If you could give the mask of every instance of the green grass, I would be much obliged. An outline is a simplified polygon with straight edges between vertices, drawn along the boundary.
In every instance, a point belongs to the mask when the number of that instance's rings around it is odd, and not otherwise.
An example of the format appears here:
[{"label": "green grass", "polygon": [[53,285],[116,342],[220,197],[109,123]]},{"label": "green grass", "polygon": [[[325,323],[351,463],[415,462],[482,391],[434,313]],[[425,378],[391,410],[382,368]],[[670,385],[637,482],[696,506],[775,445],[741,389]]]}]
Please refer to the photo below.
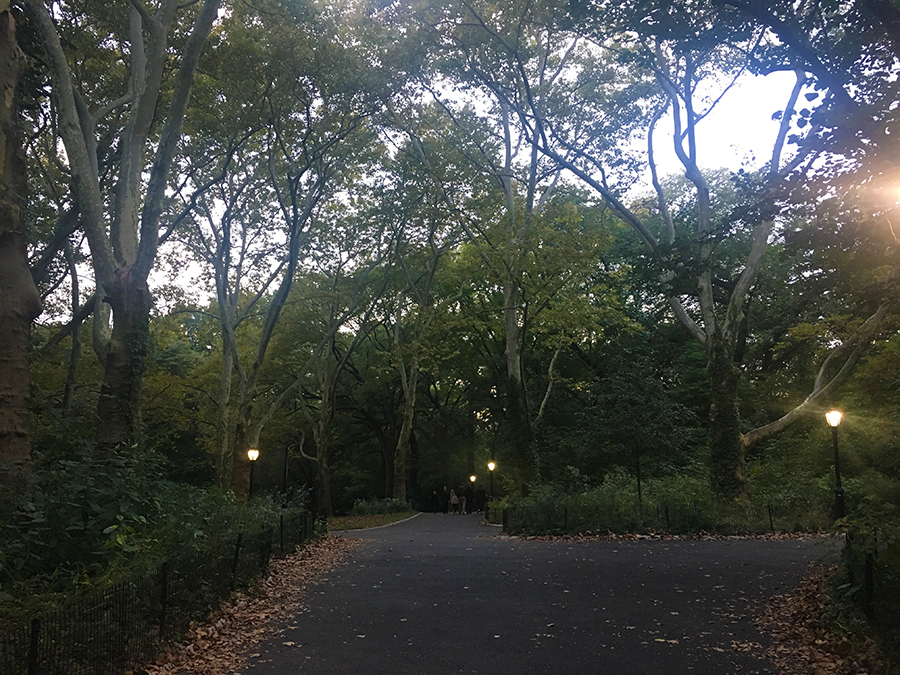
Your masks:
[{"label": "green grass", "polygon": [[403,512],[384,514],[356,515],[345,516],[329,518],[327,524],[329,532],[334,531],[357,529],[363,529],[391,524],[412,516],[416,514],[416,511],[403,511]]}]

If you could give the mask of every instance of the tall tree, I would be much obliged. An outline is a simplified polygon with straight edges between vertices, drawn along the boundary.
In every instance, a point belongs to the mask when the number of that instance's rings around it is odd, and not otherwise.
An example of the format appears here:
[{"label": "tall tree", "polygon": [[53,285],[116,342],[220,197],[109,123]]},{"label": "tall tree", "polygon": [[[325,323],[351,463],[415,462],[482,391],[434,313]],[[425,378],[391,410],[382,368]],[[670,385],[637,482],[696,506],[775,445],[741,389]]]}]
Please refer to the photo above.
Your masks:
[{"label": "tall tree", "polygon": [[[752,61],[752,55],[765,34],[744,22],[724,20],[710,7],[688,8],[668,3],[635,3],[612,7],[573,2],[576,22],[567,25],[572,34],[569,52],[580,49],[579,67],[563,78],[557,94],[575,108],[593,113],[577,119],[543,105],[549,95],[531,86],[525,74],[533,56],[527,42],[511,38],[492,26],[486,31],[511,63],[509,79],[499,80],[485,68],[478,74],[505,97],[532,145],[592,186],[639,236],[668,284],[671,310],[706,350],[711,385],[710,426],[711,480],[716,493],[733,498],[745,494],[744,455],[755,437],[742,434],[738,398],[739,368],[735,361],[744,334],[746,303],[777,220],[779,194],[784,194],[790,176],[810,167],[815,148],[805,145],[792,155],[784,153],[793,125],[804,126],[797,103],[808,81],[806,72],[797,66],[797,83],[782,113],[769,164],[751,180],[743,179],[745,194],[742,206],[719,220],[714,219],[717,196],[699,162],[697,135],[705,116]],[[644,160],[655,188],[661,232],[644,216],[627,207],[621,199],[631,173],[621,146],[597,128],[620,114],[623,107],[644,124],[648,150]],[[654,129],[667,112],[673,124],[674,151],[692,188],[694,209],[689,219],[679,222],[672,216],[673,196],[664,191],[656,174],[653,150]],[[741,242],[744,252],[729,268],[718,254],[719,243],[729,236]],[[689,250],[677,248],[676,233],[688,225],[695,231]],[[703,99],[702,87],[717,81],[720,90]],[[697,289],[691,292],[677,280],[693,276]],[[817,382],[814,396],[822,396],[828,381]]]},{"label": "tall tree", "polygon": [[25,60],[16,40],[16,12],[9,0],[0,0],[0,500],[13,472],[26,466],[31,454],[28,432],[29,344],[31,323],[41,312],[40,298],[28,267],[26,220],[27,179],[21,121],[18,114],[19,80]]},{"label": "tall tree", "polygon": [[[58,116],[58,129],[65,151],[71,182],[71,202],[77,204],[91,253],[96,284],[112,313],[112,331],[104,334],[97,352],[105,367],[98,407],[96,439],[101,447],[140,442],[141,385],[148,338],[148,321],[152,301],[147,280],[156,259],[160,225],[170,174],[200,57],[219,10],[219,0],[206,0],[201,4],[180,5],[176,0],[165,0],[153,8],[136,0],[120,11],[109,12],[106,6],[83,8],[28,0],[25,7],[41,38],[52,84],[53,100]],[[97,50],[115,67],[91,79],[78,67],[86,55],[78,49]],[[101,155],[112,145],[116,150],[114,184],[106,184],[106,165],[101,172]],[[94,319],[102,322],[106,313],[97,310]],[[178,63],[173,73],[171,66],[174,54]]]}]

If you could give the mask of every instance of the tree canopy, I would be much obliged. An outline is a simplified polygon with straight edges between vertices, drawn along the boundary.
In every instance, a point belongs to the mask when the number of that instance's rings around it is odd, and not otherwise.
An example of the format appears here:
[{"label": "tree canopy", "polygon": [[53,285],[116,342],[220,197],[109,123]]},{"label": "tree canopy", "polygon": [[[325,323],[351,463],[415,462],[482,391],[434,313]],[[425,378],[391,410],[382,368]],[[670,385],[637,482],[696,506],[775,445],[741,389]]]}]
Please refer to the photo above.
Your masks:
[{"label": "tree canopy", "polygon": [[[435,489],[487,477],[486,462],[497,461],[498,493],[520,496],[542,485],[597,487],[635,475],[640,489],[686,479],[722,500],[795,492],[823,500],[830,466],[822,456],[825,408],[843,405],[859,445],[848,465],[855,494],[900,501],[900,481],[890,439],[896,428],[896,342],[900,13],[893,2],[628,1],[366,1],[146,2],[76,4],[46,0],[0,0],[0,67],[5,95],[0,113],[0,463],[4,508],[35,495],[53,462],[90,460],[85,472],[146,458],[171,480],[237,496],[311,490],[315,510],[325,515],[348,510],[355,499],[377,496],[425,503]],[[765,158],[739,166],[711,166],[698,144],[719,101],[738,95],[744,77],[766,78],[779,70],[794,74],[793,90],[771,89],[776,130]],[[680,170],[664,176],[657,161],[663,141],[674,152]],[[251,472],[248,448],[261,451]]]}]

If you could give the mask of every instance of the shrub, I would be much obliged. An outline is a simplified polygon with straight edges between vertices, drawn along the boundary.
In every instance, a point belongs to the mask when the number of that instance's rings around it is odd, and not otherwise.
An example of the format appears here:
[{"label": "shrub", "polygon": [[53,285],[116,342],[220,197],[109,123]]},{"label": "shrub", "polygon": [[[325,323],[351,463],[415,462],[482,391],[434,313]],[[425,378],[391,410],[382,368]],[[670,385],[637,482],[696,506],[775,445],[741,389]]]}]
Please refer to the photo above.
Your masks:
[{"label": "shrub", "polygon": [[367,499],[360,499],[355,501],[350,514],[355,516],[364,515],[398,513],[412,510],[411,506],[407,503],[401,500],[394,498],[371,498]]}]

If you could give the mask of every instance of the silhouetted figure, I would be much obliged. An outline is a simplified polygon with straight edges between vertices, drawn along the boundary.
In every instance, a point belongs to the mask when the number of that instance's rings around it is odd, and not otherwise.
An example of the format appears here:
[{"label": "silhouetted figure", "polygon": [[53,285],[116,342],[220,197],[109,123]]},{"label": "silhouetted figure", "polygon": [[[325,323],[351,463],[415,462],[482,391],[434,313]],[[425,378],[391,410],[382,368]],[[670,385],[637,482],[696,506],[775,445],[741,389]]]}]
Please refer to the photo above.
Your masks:
[{"label": "silhouetted figure", "polygon": [[455,514],[459,513],[460,505],[460,501],[456,491],[452,488],[450,491],[450,499],[451,511]]},{"label": "silhouetted figure", "polygon": [[457,490],[457,495],[459,503],[459,512],[464,515],[467,513],[466,508],[467,503],[466,488],[461,484]]},{"label": "silhouetted figure", "polygon": [[486,505],[487,499],[487,493],[485,489],[481,487],[475,490],[475,510],[479,512],[484,511]]}]

